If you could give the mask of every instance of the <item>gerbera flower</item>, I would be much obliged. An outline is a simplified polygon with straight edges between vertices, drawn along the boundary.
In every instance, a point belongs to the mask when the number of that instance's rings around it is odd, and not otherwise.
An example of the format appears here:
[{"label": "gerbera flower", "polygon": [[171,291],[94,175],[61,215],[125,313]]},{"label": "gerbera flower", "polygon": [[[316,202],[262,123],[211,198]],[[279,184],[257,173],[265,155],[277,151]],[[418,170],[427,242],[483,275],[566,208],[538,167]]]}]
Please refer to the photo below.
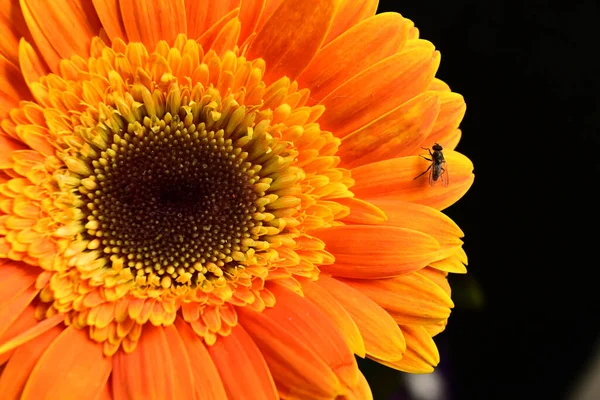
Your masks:
[{"label": "gerbera flower", "polygon": [[[431,371],[440,360],[432,337],[444,329],[453,304],[445,275],[465,272],[460,229],[440,211],[457,201],[473,183],[472,162],[453,150],[460,138],[459,123],[465,111],[464,99],[435,77],[441,57],[430,42],[420,39],[413,22],[393,12],[374,16],[378,1],[294,0],[249,1],[117,0],[4,1],[0,10],[0,119],[0,353],[2,398],[151,399],[370,398],[370,390],[353,356],[368,357],[398,370],[421,373]],[[450,173],[450,186],[429,186],[426,178],[413,180],[429,163],[417,155],[436,141],[443,146]]]}]

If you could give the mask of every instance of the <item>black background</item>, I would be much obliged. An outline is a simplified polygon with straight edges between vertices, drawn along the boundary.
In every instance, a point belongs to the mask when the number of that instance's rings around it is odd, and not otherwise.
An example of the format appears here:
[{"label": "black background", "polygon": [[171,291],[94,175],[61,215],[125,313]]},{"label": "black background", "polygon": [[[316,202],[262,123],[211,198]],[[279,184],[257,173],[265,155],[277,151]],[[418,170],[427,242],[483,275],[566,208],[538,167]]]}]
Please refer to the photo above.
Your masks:
[{"label": "black background", "polygon": [[[442,353],[440,368],[451,381],[451,399],[564,399],[590,360],[599,331],[600,303],[595,275],[599,266],[595,242],[600,237],[597,227],[598,145],[599,89],[597,52],[600,35],[594,25],[600,20],[596,1],[550,3],[541,1],[511,2],[453,1],[381,1],[377,12],[395,11],[414,21],[423,38],[433,42],[443,56],[437,76],[466,98],[467,112],[462,124],[463,136],[457,150],[467,155],[475,165],[475,183],[465,197],[446,211],[465,232],[465,249],[469,257],[469,274],[452,279],[455,299],[471,278],[478,282],[485,299],[482,309],[474,309],[457,301],[446,331],[436,338]],[[389,390],[383,388],[394,376],[385,368],[363,361],[361,365],[373,387],[376,398],[389,399]]]}]

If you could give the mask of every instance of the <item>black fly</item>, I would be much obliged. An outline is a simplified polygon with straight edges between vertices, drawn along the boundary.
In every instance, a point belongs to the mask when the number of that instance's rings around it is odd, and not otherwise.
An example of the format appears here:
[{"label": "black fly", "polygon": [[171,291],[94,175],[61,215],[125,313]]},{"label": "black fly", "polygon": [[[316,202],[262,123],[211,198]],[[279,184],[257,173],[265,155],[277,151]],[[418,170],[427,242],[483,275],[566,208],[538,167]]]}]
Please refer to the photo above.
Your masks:
[{"label": "black fly", "polygon": [[425,160],[432,162],[427,169],[422,173],[413,179],[414,180],[420,177],[429,171],[429,182],[430,186],[434,186],[436,182],[440,179],[444,187],[448,186],[449,177],[447,164],[444,158],[442,146],[436,143],[432,146],[433,151],[432,153],[431,149],[422,147],[423,150],[428,150],[431,159],[421,155]]}]

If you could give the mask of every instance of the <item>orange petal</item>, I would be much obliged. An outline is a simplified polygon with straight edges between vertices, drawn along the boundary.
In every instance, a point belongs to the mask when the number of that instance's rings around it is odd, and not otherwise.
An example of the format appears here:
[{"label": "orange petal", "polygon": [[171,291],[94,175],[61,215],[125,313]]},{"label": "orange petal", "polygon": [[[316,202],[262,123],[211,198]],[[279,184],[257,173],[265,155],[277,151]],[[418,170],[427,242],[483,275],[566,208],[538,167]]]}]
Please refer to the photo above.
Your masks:
[{"label": "orange petal", "polygon": [[[25,0],[21,0],[21,9],[28,27],[28,29],[35,44],[37,49],[45,62],[53,72],[59,72],[59,65],[61,57],[40,28]],[[19,59],[20,63],[24,63],[21,57],[21,49],[19,49]],[[21,70],[24,71],[24,76],[28,72],[21,66]],[[24,40],[26,39],[21,39],[21,44]],[[27,76],[25,76],[25,77],[27,81]]]},{"label": "orange petal", "polygon": [[0,266],[0,308],[15,296],[22,293],[34,283],[37,277],[42,271],[36,268],[23,263],[9,260]]},{"label": "orange petal", "polygon": [[388,277],[408,273],[423,268],[430,262],[434,261],[435,252],[439,251],[439,244],[430,236],[415,230],[395,227],[350,225],[327,228],[317,231],[312,235],[326,242],[326,250],[335,256],[335,264],[320,266],[322,271],[338,276],[358,278],[375,278]]},{"label": "orange petal", "polygon": [[435,262],[431,263],[430,266],[441,271],[449,272],[454,273],[463,274],[467,273],[466,267],[455,254],[451,256]]},{"label": "orange petal", "polygon": [[370,280],[356,280],[339,278],[339,281],[343,282],[367,296],[373,301],[388,311],[394,318],[396,322],[404,324],[425,324],[436,323],[449,317],[451,309],[454,305],[448,294],[434,282],[417,272],[388,279]]},{"label": "orange petal", "polygon": [[443,289],[445,293],[449,296],[451,296],[451,289],[447,277],[448,273],[431,267],[426,267],[419,271],[419,274],[430,280]]},{"label": "orange petal", "polygon": [[8,362],[3,372],[0,376],[0,392],[5,399],[18,399],[29,377],[31,372],[41,356],[62,331],[60,327],[54,327],[45,332],[34,340],[24,344],[16,350]]},{"label": "orange petal", "polygon": [[419,149],[424,140],[429,134],[439,111],[439,101],[436,92],[428,91],[412,99],[358,130],[343,138],[338,155],[342,158],[341,166],[345,168],[353,168],[370,163],[411,154]]},{"label": "orange petal", "polygon": [[243,43],[256,29],[265,5],[265,0],[241,0],[240,6],[239,17],[241,24],[241,30],[239,39],[239,43]]},{"label": "orange petal", "polygon": [[412,373],[428,373],[433,372],[435,366],[437,366],[440,360],[439,352],[434,341],[423,327],[419,326],[403,326],[401,328],[407,341],[407,350],[404,357],[400,360],[389,362],[373,358],[382,364],[397,370]]},{"label": "orange petal", "polygon": [[[26,22],[33,34],[37,28],[54,49],[60,58],[70,58],[73,54],[88,58],[90,49],[91,41],[94,36],[98,35],[102,26],[93,6],[89,0],[56,0],[51,2],[36,0],[20,0]],[[34,33],[35,39],[40,49],[46,57],[45,50]],[[46,59],[52,68],[59,67],[55,65]]]},{"label": "orange petal", "polygon": [[19,4],[19,0],[4,0],[0,7],[0,36],[2,39],[0,42],[0,54],[7,58],[13,65],[18,65],[18,48],[20,39],[23,37],[30,41],[32,40]]},{"label": "orange petal", "polygon": [[[219,372],[227,393],[229,400],[247,399],[248,393],[252,393],[252,398],[257,400],[266,399],[278,399],[277,389],[263,355],[252,339],[241,326],[234,326],[229,336],[218,338],[215,344],[207,348]],[[243,371],[242,375],[238,371]]]},{"label": "orange petal", "polygon": [[338,303],[334,297],[317,284],[311,281],[306,280],[302,282],[302,286],[305,297],[319,307],[322,312],[326,314],[329,318],[343,334],[347,344],[352,351],[354,353],[361,357],[365,358],[365,345],[357,325],[347,311]]},{"label": "orange petal", "polygon": [[194,378],[194,386],[195,394],[197,399],[215,400],[223,399],[227,397],[221,378],[211,357],[201,339],[193,331],[188,323],[178,318],[176,321],[176,327],[186,349],[190,361],[192,374]]},{"label": "orange petal", "polygon": [[406,228],[420,231],[434,238],[440,245],[440,249],[433,259],[437,261],[444,259],[455,253],[463,242],[459,239],[465,235],[460,228],[448,217],[441,212],[433,208],[419,204],[404,202],[390,196],[384,198],[364,199],[384,211],[388,218],[384,225]]},{"label": "orange petal", "polygon": [[446,137],[447,137],[457,129],[465,114],[466,110],[466,105],[463,96],[459,94],[450,92],[438,92],[440,103],[440,111],[431,132],[427,138],[427,142],[432,144],[436,142],[441,144],[444,149],[452,149],[448,145]]},{"label": "orange petal", "polygon": [[338,280],[322,274],[316,284],[329,293],[346,309],[356,323],[363,338],[367,355],[390,361],[400,359],[406,350],[406,344],[401,331],[397,324],[389,314],[377,304],[362,293],[343,283]]},{"label": "orange petal", "polygon": [[263,58],[266,62],[267,67],[264,79],[268,84],[284,76],[288,76],[292,80],[296,79],[300,73],[304,70],[318,50],[322,43],[329,28],[335,12],[336,0],[306,0],[299,2],[295,0],[284,0],[258,33],[248,50],[248,59]]},{"label": "orange petal", "polygon": [[264,356],[275,381],[281,397],[320,399],[321,398],[335,398],[343,390],[340,382],[333,370],[319,355],[314,352],[304,338],[298,337],[279,325],[278,321],[262,313],[253,311],[245,307],[238,310],[240,323],[250,335]]},{"label": "orange petal", "polygon": [[104,29],[111,40],[118,38],[120,38],[126,41],[127,37],[125,31],[125,27],[121,15],[119,5],[119,0],[92,0],[93,4]]},{"label": "orange petal", "polygon": [[113,400],[112,392],[112,388],[110,380],[107,383],[94,400]]},{"label": "orange petal", "polygon": [[259,22],[255,31],[259,31],[265,24],[275,11],[283,2],[283,0],[264,0],[265,4],[259,20]]},{"label": "orange petal", "polygon": [[[18,312],[15,319],[0,337],[0,343],[3,344],[11,342],[14,339],[18,337],[24,332],[35,326],[38,322],[35,315],[36,311],[35,306],[29,304],[22,310]],[[14,349],[12,348],[8,348],[4,351],[0,352],[0,359],[7,360]],[[6,327],[2,327],[3,330]]]},{"label": "orange petal", "polygon": [[304,299],[298,295],[278,285],[270,285],[269,289],[277,299],[276,307],[265,309],[263,313],[277,323],[281,327],[297,338],[302,340],[331,367],[341,381],[349,387],[357,386],[359,378],[359,370],[353,354],[350,350],[340,332],[332,322],[327,314],[323,313],[320,309],[311,302]]},{"label": "orange petal", "polygon": [[352,177],[355,181],[352,191],[359,197],[372,199],[379,198],[392,198],[401,201],[421,204],[441,210],[453,204],[465,194],[472,184],[474,179],[472,162],[462,154],[452,151],[444,153],[449,175],[449,186],[444,188],[441,184],[431,187],[428,182],[427,174],[415,179],[421,173],[427,169],[430,163],[420,157],[412,156],[381,161],[358,167],[352,170]]},{"label": "orange petal", "polygon": [[[0,99],[5,99],[15,106],[18,106],[19,100],[26,100],[32,98],[27,85],[23,78],[23,76],[17,66],[0,55]],[[4,114],[3,117],[7,117],[9,109],[4,109],[0,111]]]},{"label": "orange petal", "polygon": [[342,199],[336,199],[336,202],[342,205],[349,207],[350,213],[349,215],[343,218],[344,222],[350,222],[360,224],[381,224],[387,221],[387,216],[382,210],[368,202],[357,198],[344,198]]},{"label": "orange petal", "polygon": [[119,350],[113,357],[113,364],[112,383],[115,400],[135,398],[146,399],[162,399],[173,398],[174,385],[177,381],[175,377],[175,371],[169,351],[169,345],[162,327],[156,327],[146,323],[137,346],[133,352],[129,354]]},{"label": "orange petal", "polygon": [[0,131],[0,149],[3,149],[0,153],[0,169],[12,168],[14,161],[12,157],[12,154],[14,151],[27,149],[25,145],[13,139],[6,136]]},{"label": "orange petal", "polygon": [[319,119],[322,129],[330,131],[336,136],[342,138],[399,106],[421,93],[428,87],[436,72],[440,61],[439,52],[427,49],[417,48],[400,52],[385,59],[358,74],[327,95],[320,103],[326,107],[326,113]]},{"label": "orange petal", "polygon": [[33,300],[39,292],[32,284],[31,286],[0,305],[0,336],[1,338],[11,325],[16,321],[19,316]]},{"label": "orange petal", "polygon": [[205,49],[209,49],[213,44],[216,38],[227,24],[235,18],[239,11],[240,10],[236,8],[223,16],[211,26],[209,28],[202,32],[201,36],[197,40],[198,44],[199,44]]},{"label": "orange petal", "polygon": [[34,49],[25,39],[21,39],[19,46],[19,57],[20,69],[27,84],[30,85],[35,82],[39,81],[41,77],[47,75],[50,71],[45,62]]},{"label": "orange petal", "polygon": [[63,321],[65,317],[64,314],[57,314],[42,321],[23,331],[0,345],[0,355],[14,349],[34,339],[50,330]]},{"label": "orange petal", "polygon": [[[325,41],[326,44],[363,20],[375,15],[378,4],[378,0],[365,0],[358,2],[354,0],[341,0],[339,3],[334,20]],[[389,40],[389,37],[385,38]]]},{"label": "orange petal", "polygon": [[450,131],[445,135],[441,136],[437,139],[438,143],[442,144],[443,148],[447,150],[454,150],[457,146],[460,140],[463,132],[459,129],[455,129],[454,131]]},{"label": "orange petal", "polygon": [[187,21],[187,34],[188,38],[195,39],[199,37],[220,19],[231,11],[239,6],[240,0],[185,0],[185,9]]},{"label": "orange petal", "polygon": [[83,330],[70,326],[64,330],[49,346],[37,362],[25,386],[22,397],[23,400],[45,398],[49,394],[58,399],[67,398],[95,400],[97,394],[104,388],[111,372],[111,359],[103,355],[103,345],[94,342],[88,337],[87,330]]},{"label": "orange petal", "polygon": [[180,0],[120,0],[120,8],[126,33],[130,42],[141,42],[148,48],[153,49],[160,40],[165,40],[171,45],[179,33],[187,33],[186,23],[184,2]]},{"label": "orange petal", "polygon": [[350,392],[346,395],[345,399],[352,400],[373,400],[373,395],[368,382],[361,372],[359,382],[355,387],[351,388]]},{"label": "orange petal", "polygon": [[360,23],[334,40],[326,46],[321,48],[307,67],[298,78],[299,86],[311,89],[310,98],[314,103],[322,99],[343,83],[363,70],[393,54],[402,46],[406,39],[408,27],[401,15],[394,13],[384,13],[370,18]]},{"label": "orange petal", "polygon": [[194,396],[194,380],[191,368],[191,364],[188,353],[180,336],[174,325],[164,327],[164,332],[168,346],[168,351],[171,356],[172,368],[176,368],[176,373],[174,374],[175,380],[173,387],[174,391],[174,398],[179,399],[192,399]]},{"label": "orange petal", "polygon": [[224,26],[218,34],[213,43],[211,47],[219,56],[223,56],[226,51],[234,49],[239,37],[241,25],[240,21],[235,17]]}]

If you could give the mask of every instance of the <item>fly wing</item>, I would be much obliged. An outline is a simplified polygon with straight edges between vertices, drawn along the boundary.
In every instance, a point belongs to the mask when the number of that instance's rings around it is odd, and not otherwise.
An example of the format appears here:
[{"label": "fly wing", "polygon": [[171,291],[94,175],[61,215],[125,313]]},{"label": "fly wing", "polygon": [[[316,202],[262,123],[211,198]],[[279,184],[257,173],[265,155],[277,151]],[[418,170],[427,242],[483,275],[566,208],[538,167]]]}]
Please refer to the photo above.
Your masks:
[{"label": "fly wing", "polygon": [[447,165],[446,161],[443,161],[441,164],[441,172],[440,179],[444,187],[447,187],[449,183],[449,174]]},{"label": "fly wing", "polygon": [[429,184],[432,188],[437,182],[438,177],[439,179],[439,173],[438,175],[439,170],[439,166],[435,164],[432,164],[429,173]]}]

